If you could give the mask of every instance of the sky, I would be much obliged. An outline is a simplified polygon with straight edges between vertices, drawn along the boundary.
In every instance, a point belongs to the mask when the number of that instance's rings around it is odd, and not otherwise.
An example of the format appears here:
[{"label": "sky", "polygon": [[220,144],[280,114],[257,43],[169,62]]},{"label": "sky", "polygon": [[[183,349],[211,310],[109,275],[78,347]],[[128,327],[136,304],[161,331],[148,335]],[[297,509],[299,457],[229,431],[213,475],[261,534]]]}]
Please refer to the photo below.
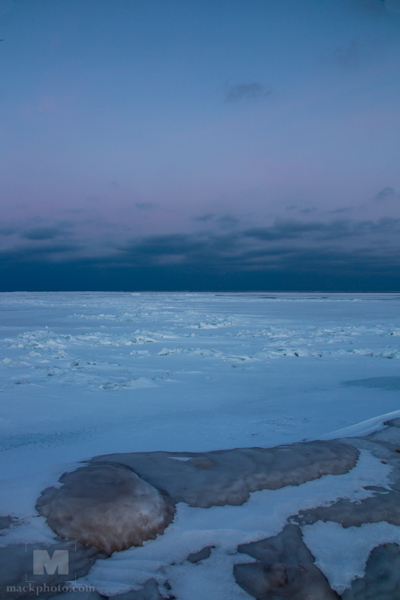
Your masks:
[{"label": "sky", "polygon": [[39,290],[261,290],[400,291],[400,0],[79,0],[0,0],[0,291]]}]

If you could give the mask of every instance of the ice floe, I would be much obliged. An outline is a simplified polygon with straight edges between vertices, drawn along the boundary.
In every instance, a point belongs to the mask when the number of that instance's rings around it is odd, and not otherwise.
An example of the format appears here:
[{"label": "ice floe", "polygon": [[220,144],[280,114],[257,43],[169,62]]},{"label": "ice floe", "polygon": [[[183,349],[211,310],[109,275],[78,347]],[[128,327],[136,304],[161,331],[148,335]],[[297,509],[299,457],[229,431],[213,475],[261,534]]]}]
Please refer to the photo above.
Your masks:
[{"label": "ice floe", "polygon": [[[399,294],[214,294],[20,293],[0,295],[0,413],[0,510],[1,598],[7,581],[22,583],[31,566],[32,549],[69,550],[73,575],[88,591],[63,596],[98,600],[106,595],[121,600],[157,600],[174,597],[178,600],[227,600],[252,598],[335,598],[340,593],[344,600],[393,600],[400,595],[400,540],[396,537],[400,522],[400,429],[398,359],[400,355]],[[105,487],[120,472],[150,492],[149,538],[134,536],[134,514],[143,499],[130,492],[106,496]],[[37,577],[35,582],[65,584],[72,578],[55,573]],[[70,494],[74,478],[80,476],[86,500]],[[101,532],[100,538],[86,537],[88,516],[97,514],[91,531]],[[171,522],[159,511],[165,501],[174,515]],[[104,491],[103,504],[92,498],[97,485]],[[108,558],[99,548],[80,544],[98,544],[106,552],[125,547]],[[81,501],[87,509],[76,510]]]}]

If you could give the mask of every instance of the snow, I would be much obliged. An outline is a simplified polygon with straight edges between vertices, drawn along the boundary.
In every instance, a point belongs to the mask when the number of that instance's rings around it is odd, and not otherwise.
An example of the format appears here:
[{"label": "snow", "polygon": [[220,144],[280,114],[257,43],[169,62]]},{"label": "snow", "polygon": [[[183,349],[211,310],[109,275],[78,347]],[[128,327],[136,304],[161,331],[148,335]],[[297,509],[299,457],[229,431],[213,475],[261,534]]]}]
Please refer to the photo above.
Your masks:
[{"label": "snow", "polygon": [[341,594],[348,588],[356,577],[362,578],[365,574],[365,567],[370,553],[374,547],[389,543],[395,543],[400,545],[400,528],[386,522],[364,524],[359,527],[343,528],[339,523],[319,521],[312,525],[303,527],[303,539],[316,559],[316,564],[326,576],[332,588]]},{"label": "snow", "polygon": [[[54,293],[8,293],[0,295],[0,480],[0,516],[13,515],[21,520],[19,526],[4,530],[0,545],[55,540],[55,535],[34,508],[43,489],[56,485],[62,473],[75,471],[81,461],[105,454],[164,451],[170,453],[171,465],[188,464],[191,453],[234,448],[273,447],[309,440],[347,438],[383,431],[387,420],[399,417],[400,294],[372,294]],[[363,495],[363,485],[386,486],[390,468],[364,449],[356,467],[346,475],[327,476],[294,487],[254,492],[243,506],[216,506],[205,509],[177,504],[177,516],[163,535],[141,547],[120,552],[103,561],[97,561],[87,577],[103,590],[115,593],[133,588],[125,575],[132,566],[132,555],[150,561],[134,579],[138,586],[144,577],[168,580],[178,600],[201,598],[249,598],[233,578],[233,563],[252,559],[234,553],[237,545],[279,533],[288,517],[301,509],[336,500],[338,494]],[[395,526],[386,531],[378,523],[361,526],[367,549],[383,538],[393,542]],[[318,545],[323,523],[302,527],[322,566],[331,561]],[[338,589],[349,584],[349,573],[362,573],[369,550],[355,567],[331,577]],[[188,554],[200,551],[205,546],[214,546],[208,559],[193,564],[184,559]],[[334,524],[335,538],[340,539],[339,525]]]},{"label": "snow", "polygon": [[390,420],[400,417],[400,409],[386,414],[375,417],[348,427],[319,436],[318,439],[328,440],[332,440],[340,438],[365,436],[377,431],[379,431],[385,428],[385,423]]}]

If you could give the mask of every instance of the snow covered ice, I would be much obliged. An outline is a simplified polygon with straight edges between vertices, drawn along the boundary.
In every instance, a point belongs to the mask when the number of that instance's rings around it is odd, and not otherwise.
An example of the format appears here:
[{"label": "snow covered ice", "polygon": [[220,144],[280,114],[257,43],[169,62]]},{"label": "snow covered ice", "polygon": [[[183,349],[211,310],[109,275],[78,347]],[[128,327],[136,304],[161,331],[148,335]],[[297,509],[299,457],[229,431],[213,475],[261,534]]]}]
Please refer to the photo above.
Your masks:
[{"label": "snow covered ice", "polygon": [[[38,500],[46,489],[53,502],[67,493],[67,484],[80,472],[124,472],[130,480],[139,477],[158,511],[164,502],[174,504],[175,517],[168,507],[151,535],[108,557],[94,549],[79,545],[78,581],[95,590],[88,597],[110,596],[140,600],[174,597],[178,600],[268,598],[303,598],[306,589],[317,598],[380,598],[375,572],[398,564],[399,526],[399,422],[400,294],[245,294],[14,293],[0,295],[1,445],[0,554],[14,556],[14,586],[23,581],[28,562],[24,545],[50,549],[74,539],[88,543],[60,525],[65,512],[43,511]],[[5,592],[9,570],[2,567],[2,598],[24,597],[23,592]],[[346,570],[337,558],[344,547],[355,549],[357,564],[346,558]],[[393,575],[387,593],[397,598],[400,583]],[[111,502],[108,508],[112,528],[118,511]],[[274,555],[259,554],[266,545],[277,547]],[[274,470],[283,477],[270,486]],[[134,538],[123,526],[125,536]]]}]

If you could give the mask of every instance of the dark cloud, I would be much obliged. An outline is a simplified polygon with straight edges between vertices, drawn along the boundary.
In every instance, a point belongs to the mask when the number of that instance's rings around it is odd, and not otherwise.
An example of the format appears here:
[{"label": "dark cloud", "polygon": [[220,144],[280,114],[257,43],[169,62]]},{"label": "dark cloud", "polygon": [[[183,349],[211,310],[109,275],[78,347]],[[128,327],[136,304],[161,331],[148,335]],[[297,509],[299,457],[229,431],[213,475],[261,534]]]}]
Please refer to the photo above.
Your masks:
[{"label": "dark cloud", "polygon": [[230,267],[269,266],[271,259],[275,261],[279,258],[291,256],[328,256],[329,252],[345,257],[356,251],[372,255],[382,253],[390,254],[391,248],[395,248],[394,257],[398,251],[397,239],[400,232],[400,219],[382,219],[378,221],[363,221],[339,220],[327,222],[317,221],[306,222],[297,220],[276,221],[272,226],[232,231],[228,233],[210,231],[200,234],[182,234],[151,236],[136,240],[121,248],[118,256],[113,259],[120,263],[146,266],[157,265],[166,257],[180,256],[184,264],[201,265],[208,269],[212,265],[223,269]]},{"label": "dark cloud", "polygon": [[382,236],[381,242],[384,241],[385,236],[389,236],[393,240],[400,231],[400,219],[383,218],[377,221],[365,221],[337,220],[328,222],[316,221],[282,220],[276,220],[275,224],[269,227],[250,228],[241,233],[245,237],[253,238],[263,241],[276,241],[305,240],[309,243],[319,243],[328,241],[339,242],[344,239],[357,239],[367,244],[371,243],[371,236]]},{"label": "dark cloud", "polygon": [[285,210],[289,211],[293,211],[295,210],[304,215],[308,215],[312,213],[317,211],[318,210],[314,207],[308,207],[301,209],[296,205],[288,205],[290,206],[286,206]]},{"label": "dark cloud", "polygon": [[167,235],[149,236],[143,239],[127,245],[124,251],[131,255],[141,256],[154,257],[177,255],[185,255],[195,253],[202,249],[204,244],[201,237],[188,234],[169,234]]},{"label": "dark cloud", "polygon": [[250,83],[238,84],[229,88],[226,92],[225,97],[226,102],[235,102],[243,100],[247,100],[258,99],[269,96],[272,90],[266,89],[262,84],[255,82]]},{"label": "dark cloud", "polygon": [[213,221],[222,229],[229,229],[237,226],[240,222],[240,220],[232,215],[228,214],[223,215],[217,218],[216,213],[208,213],[203,215],[192,217],[192,220],[199,222],[206,223]]},{"label": "dark cloud", "polygon": [[342,208],[336,209],[334,210],[326,211],[327,214],[341,214],[351,212],[353,209],[353,207],[344,207]]},{"label": "dark cloud", "polygon": [[64,233],[64,229],[60,227],[35,227],[26,231],[21,235],[26,239],[38,241],[51,240],[55,238]]},{"label": "dark cloud", "polygon": [[214,213],[208,213],[203,215],[192,217],[192,220],[200,222],[206,222],[211,220],[214,219],[215,215]]},{"label": "dark cloud", "polygon": [[0,253],[0,289],[102,289],[127,290],[131,289],[178,290],[234,289],[317,290],[368,290],[372,291],[400,289],[400,219],[387,218],[374,221],[370,220],[359,221],[347,219],[325,221],[319,220],[306,221],[297,219],[277,220],[269,226],[227,230],[217,229],[192,234],[186,233],[147,236],[131,239],[129,243],[103,247],[104,255],[98,258],[83,258],[89,249],[77,243],[63,244],[56,238],[48,238],[40,245],[40,239],[29,247]]},{"label": "dark cloud", "polygon": [[222,216],[217,219],[217,223],[219,224],[222,229],[226,229],[234,227],[239,224],[240,220],[237,218],[231,215],[227,214]]},{"label": "dark cloud", "polygon": [[[181,256],[184,261],[215,262],[240,262],[244,257],[248,258],[255,252],[257,256],[278,255],[302,251],[308,248],[319,252],[325,247],[340,248],[345,254],[348,248],[365,247],[374,252],[374,246],[387,250],[392,247],[397,249],[400,244],[399,238],[400,228],[400,219],[384,218],[375,221],[369,220],[359,221],[348,219],[335,219],[330,221],[290,219],[276,219],[274,223],[268,226],[243,229],[238,228],[239,220],[230,215],[223,215],[214,221],[221,224],[221,228],[200,233],[180,233],[160,235],[153,235],[132,239],[129,243],[110,246],[108,251],[113,255],[112,260],[122,263],[130,262],[146,265],[158,263],[160,259],[173,256]],[[35,244],[35,252],[58,253],[76,251],[79,245],[69,244],[60,244],[57,238],[66,231],[61,225],[57,227],[39,227],[24,232],[24,238],[46,244]]]},{"label": "dark cloud", "polygon": [[135,205],[136,208],[140,210],[150,210],[156,207],[156,204],[149,202],[136,202]]},{"label": "dark cloud", "polygon": [[375,199],[378,201],[386,200],[390,198],[394,198],[396,194],[394,188],[390,187],[385,187],[376,195]]},{"label": "dark cloud", "polygon": [[53,244],[50,246],[40,246],[33,248],[35,249],[30,248],[28,252],[31,261],[40,257],[47,256],[50,258],[58,255],[58,258],[61,258],[66,255],[70,255],[72,253],[76,254],[84,250],[84,248],[82,244],[74,243],[61,243]]},{"label": "dark cloud", "polygon": [[264,241],[292,240],[297,239],[307,234],[325,233],[334,227],[334,228],[337,233],[339,224],[334,225],[321,222],[315,222],[309,221],[305,222],[293,219],[294,220],[277,220],[273,226],[265,227],[251,228],[243,232],[244,237],[255,238]]},{"label": "dark cloud", "polygon": [[17,229],[14,227],[3,227],[1,228],[0,229],[0,235],[4,236],[8,236],[12,235],[17,232]]},{"label": "dark cloud", "polygon": [[[70,290],[133,291],[138,290],[249,291],[253,290],[296,291],[389,291],[400,290],[400,254],[397,248],[373,247],[367,244],[352,248],[333,243],[319,247],[317,252],[310,242],[303,246],[292,244],[277,245],[275,240],[261,240],[262,243],[248,245],[249,238],[239,233],[233,235],[206,236],[177,234],[173,236],[154,236],[134,241],[116,256],[112,257],[61,261],[47,260],[45,255],[33,255],[27,250],[13,255],[2,252],[0,263],[0,291],[25,290]],[[162,260],[166,254],[179,254],[185,257],[184,261],[177,263]],[[382,224],[376,223],[377,230],[382,230]]]},{"label": "dark cloud", "polygon": [[76,208],[72,209],[67,209],[64,211],[68,214],[81,214],[87,211],[81,208],[78,209]]},{"label": "dark cloud", "polygon": [[[371,249],[376,245],[382,248],[399,247],[400,219],[384,218],[375,221],[371,220],[358,221],[349,219],[318,220],[278,219],[271,225],[262,227],[238,228],[240,221],[231,215],[224,215],[214,220],[222,227],[197,233],[181,233],[145,236],[135,238],[124,244],[110,245],[108,250],[113,256],[112,260],[124,262],[133,260],[147,265],[163,257],[174,256],[182,256],[185,260],[236,261],[249,252],[284,253],[302,250],[309,248],[340,247],[344,253],[348,247],[363,246]],[[36,242],[34,251],[47,253],[77,250],[79,244],[72,239],[68,227],[72,228],[73,224],[65,223],[52,227],[37,227],[24,232],[23,237]],[[67,232],[70,239],[68,244],[60,243],[59,238]],[[30,245],[29,252],[34,247]]]},{"label": "dark cloud", "polygon": [[56,257],[60,261],[66,260],[67,255],[78,254],[84,250],[84,246],[77,243],[55,243],[50,245],[35,245],[34,247],[24,248],[18,248],[0,251],[0,263],[4,265],[8,264],[13,265],[20,263],[27,265],[27,266],[38,260],[51,260]]},{"label": "dark cloud", "polygon": [[116,264],[132,264],[146,268],[163,264],[167,264],[172,261],[176,262],[178,257],[181,263],[196,266],[201,266],[208,269],[210,265],[221,265],[225,262],[229,263],[233,257],[240,254],[241,234],[235,233],[221,233],[217,234],[210,232],[202,234],[174,234],[154,236],[150,236],[140,239],[135,239],[125,246],[119,248],[119,255],[112,257]]}]

